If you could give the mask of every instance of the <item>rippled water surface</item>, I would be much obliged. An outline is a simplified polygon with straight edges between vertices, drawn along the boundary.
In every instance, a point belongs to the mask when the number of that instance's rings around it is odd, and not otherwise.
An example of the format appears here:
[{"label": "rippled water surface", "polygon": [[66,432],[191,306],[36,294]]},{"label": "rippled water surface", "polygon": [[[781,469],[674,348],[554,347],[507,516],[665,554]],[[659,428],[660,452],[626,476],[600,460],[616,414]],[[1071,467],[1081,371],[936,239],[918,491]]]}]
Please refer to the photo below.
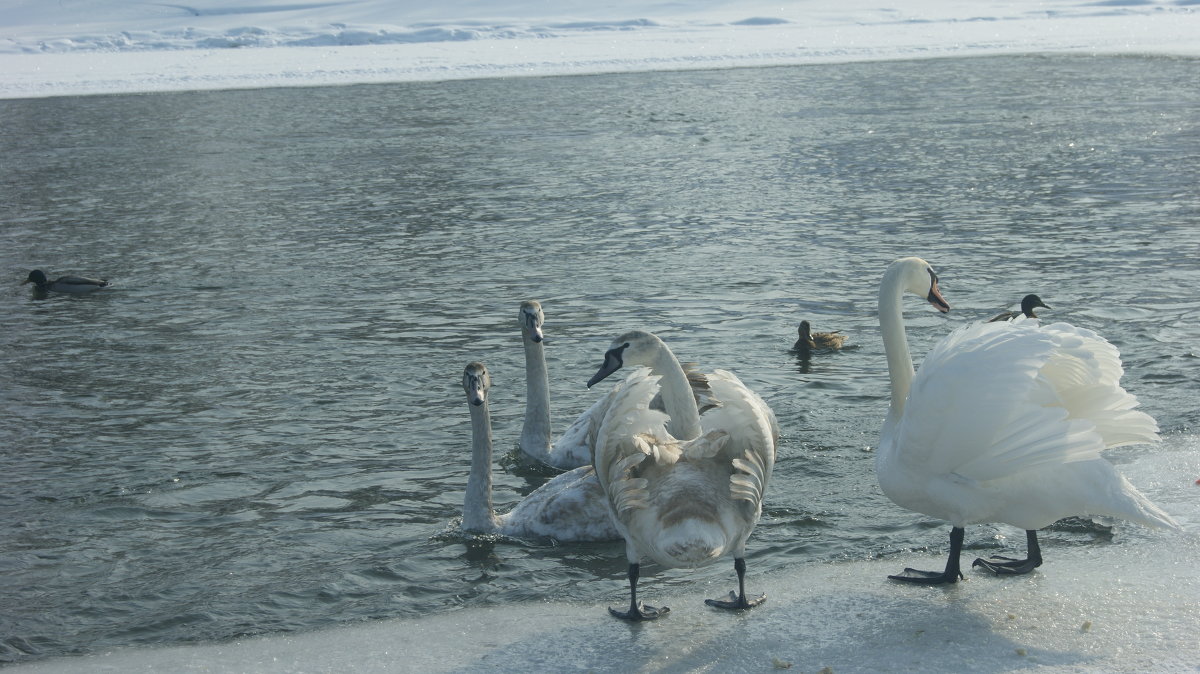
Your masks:
[{"label": "rippled water surface", "polygon": [[[1001,58],[358,87],[0,101],[0,265],[9,284],[0,286],[0,662],[132,645],[192,642],[555,597],[604,604],[624,597],[623,545],[470,539],[456,529],[469,462],[468,414],[459,381],[466,362],[483,359],[492,372],[495,437],[503,453],[516,445],[524,403],[523,358],[515,315],[521,299],[538,298],[545,308],[556,429],[560,431],[599,394],[584,387],[612,336],[636,326],[658,332],[684,360],[734,370],[775,408],[785,432],[763,519],[750,543],[750,575],[822,562],[882,557],[944,542],[944,526],[893,506],[875,485],[871,453],[887,403],[887,380],[874,311],[880,271],[895,257],[917,253],[934,263],[953,311],[945,318],[916,301],[909,305],[910,339],[917,357],[956,324],[990,316],[1035,291],[1054,308],[1045,315],[1098,330],[1123,350],[1127,386],[1170,435],[1196,433],[1200,330],[1200,69],[1195,61],[1160,58],[1010,57]],[[106,276],[116,287],[98,296],[37,298],[18,282],[34,268]],[[802,361],[788,351],[800,319],[849,334],[850,349]],[[504,510],[546,478],[497,461],[495,503]],[[1044,547],[1111,544],[1111,531],[1079,520],[1046,531]],[[695,572],[652,570],[644,584],[729,583],[728,566]],[[969,530],[968,548],[994,547],[998,528]]]}]

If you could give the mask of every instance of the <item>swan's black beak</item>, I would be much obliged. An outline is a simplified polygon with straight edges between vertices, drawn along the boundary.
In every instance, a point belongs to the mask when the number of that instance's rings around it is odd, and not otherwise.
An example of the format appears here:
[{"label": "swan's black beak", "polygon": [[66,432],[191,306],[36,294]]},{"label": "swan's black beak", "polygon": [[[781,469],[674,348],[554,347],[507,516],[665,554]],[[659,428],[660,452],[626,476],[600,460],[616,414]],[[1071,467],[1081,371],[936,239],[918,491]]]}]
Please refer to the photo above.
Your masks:
[{"label": "swan's black beak", "polygon": [[522,314],[524,331],[528,334],[530,339],[535,343],[539,343],[543,341],[544,337],[537,315],[530,311],[526,311],[523,306]]},{"label": "swan's black beak", "polygon": [[488,373],[481,363],[475,362],[470,364],[464,373],[463,386],[469,404],[474,407],[482,406],[486,400],[486,394],[489,383]]},{"label": "swan's black beak", "polygon": [[476,407],[480,406],[484,403],[485,399],[481,390],[477,387],[474,387],[468,391],[468,400],[469,404]]},{"label": "swan's black beak", "polygon": [[596,373],[587,383],[588,388],[603,380],[607,377],[621,368],[623,364],[623,359],[622,354],[628,344],[608,350],[605,354],[604,361],[602,365]]},{"label": "swan's black beak", "polygon": [[950,311],[950,306],[942,296],[939,289],[936,277],[933,277],[931,283],[930,290],[927,296],[927,301],[941,312],[946,313]]}]

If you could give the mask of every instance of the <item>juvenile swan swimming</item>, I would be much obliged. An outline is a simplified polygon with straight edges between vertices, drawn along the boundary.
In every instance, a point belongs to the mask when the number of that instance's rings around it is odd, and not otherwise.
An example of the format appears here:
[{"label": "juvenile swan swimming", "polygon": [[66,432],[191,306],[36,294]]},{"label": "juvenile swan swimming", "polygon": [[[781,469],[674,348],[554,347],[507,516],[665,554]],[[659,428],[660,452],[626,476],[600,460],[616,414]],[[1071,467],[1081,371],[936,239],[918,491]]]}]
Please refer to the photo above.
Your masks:
[{"label": "juvenile swan swimming", "polygon": [[1157,425],[1149,415],[1133,409],[1138,401],[1118,384],[1123,371],[1117,350],[1094,332],[1062,323],[1041,327],[1036,320],[1018,318],[1009,322],[982,322],[961,327],[940,341],[927,355],[915,376],[903,326],[902,297],[907,292],[926,299],[941,312],[950,311],[930,264],[914,256],[893,262],[884,273],[879,295],[879,317],[891,381],[891,401],[876,456],[876,472],[882,491],[898,505],[951,523],[951,547],[946,567],[941,573],[908,569],[890,579],[925,584],[953,583],[962,577],[958,563],[966,524],[1002,522],[1027,530],[1028,556],[1023,560],[998,557],[973,563],[997,574],[1026,574],[1042,564],[1035,530],[1071,515],[1108,515],[1150,526],[1178,528],[1172,518],[1142,495],[1100,455],[1103,450],[1122,445],[1157,441]]},{"label": "juvenile swan swimming", "polygon": [[543,345],[544,314],[540,303],[534,300],[522,302],[519,312],[519,319],[525,356],[526,386],[527,390],[525,416],[519,446],[524,455],[543,464],[563,470],[567,470],[591,464],[591,446],[594,441],[594,433],[611,398],[611,392],[598,400],[575,420],[555,443],[551,441],[551,425],[549,380]]},{"label": "juvenile swan swimming", "polygon": [[[653,620],[670,609],[646,606],[636,598],[641,556],[648,556],[665,567],[698,567],[732,555],[739,588],[726,600],[706,600],[711,607],[741,610],[759,605],[766,597],[747,598],[745,591],[745,545],[761,513],[762,499],[773,468],[778,429],[772,410],[733,375],[719,369],[707,377],[717,403],[701,416],[683,369],[666,345],[653,334],[634,330],[618,337],[605,355],[604,363],[589,383],[589,387],[626,365],[641,366],[626,379],[606,413],[595,445],[595,467],[618,530],[625,537],[631,602],[627,611],[608,609],[613,616],[629,620]],[[651,401],[660,394],[665,412],[651,408]]]},{"label": "juvenile swan swimming", "polygon": [[606,498],[591,466],[584,466],[556,476],[527,496],[509,512],[498,516],[492,509],[492,439],[488,397],[490,377],[485,366],[479,362],[472,362],[465,367],[463,382],[471,417],[472,437],[472,459],[463,508],[462,528],[465,532],[484,534],[499,534],[521,538],[552,538],[566,542],[617,540],[622,537],[614,525],[606,505]]}]

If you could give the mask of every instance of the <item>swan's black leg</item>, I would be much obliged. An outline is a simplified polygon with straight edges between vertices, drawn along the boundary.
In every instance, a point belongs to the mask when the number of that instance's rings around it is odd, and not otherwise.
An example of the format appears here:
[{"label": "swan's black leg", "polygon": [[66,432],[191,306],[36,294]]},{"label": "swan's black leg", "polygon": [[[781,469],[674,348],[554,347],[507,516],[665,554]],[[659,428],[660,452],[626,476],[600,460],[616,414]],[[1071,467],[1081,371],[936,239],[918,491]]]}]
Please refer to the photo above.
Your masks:
[{"label": "swan's black leg", "polygon": [[1029,573],[1043,563],[1035,530],[1027,530],[1027,559],[1022,560],[1001,556],[994,556],[987,560],[977,558],[971,566],[980,566],[999,575],[1016,575]]},{"label": "swan's black leg", "polygon": [[653,620],[668,613],[670,609],[666,607],[659,608],[647,606],[636,600],[636,587],[640,572],[640,565],[636,563],[630,563],[628,570],[628,574],[630,585],[630,595],[631,599],[629,611],[623,612],[618,611],[610,607],[609,612],[614,616],[625,620],[636,621]]},{"label": "swan's black leg", "polygon": [[959,562],[965,530],[959,527],[953,527],[950,533],[950,551],[945,570],[941,572],[920,571],[907,567],[901,574],[887,576],[893,580],[921,584],[951,584],[964,577],[960,570]]},{"label": "swan's black leg", "polygon": [[705,603],[710,606],[726,609],[747,609],[757,606],[765,601],[767,595],[763,594],[752,600],[747,600],[744,587],[744,581],[746,566],[744,558],[736,558],[734,564],[738,579],[738,589],[737,593],[730,591],[729,600],[706,599]]}]

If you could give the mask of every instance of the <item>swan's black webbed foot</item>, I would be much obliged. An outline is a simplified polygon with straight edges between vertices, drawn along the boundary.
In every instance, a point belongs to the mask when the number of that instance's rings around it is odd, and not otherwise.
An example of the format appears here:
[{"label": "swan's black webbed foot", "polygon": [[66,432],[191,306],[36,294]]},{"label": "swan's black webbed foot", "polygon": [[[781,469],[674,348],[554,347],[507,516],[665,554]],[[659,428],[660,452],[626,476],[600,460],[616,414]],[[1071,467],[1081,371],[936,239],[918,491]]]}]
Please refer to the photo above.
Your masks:
[{"label": "swan's black webbed foot", "polygon": [[766,598],[765,593],[754,599],[748,600],[745,593],[745,580],[746,564],[743,557],[738,557],[733,561],[738,580],[738,590],[729,592],[729,601],[713,599],[704,600],[707,605],[728,610],[741,610],[755,607],[764,602]]},{"label": "swan's black webbed foot", "polygon": [[730,591],[728,600],[706,599],[705,604],[713,607],[730,610],[739,610],[753,608],[763,603],[767,597],[764,593],[756,598],[748,600],[744,594],[739,595],[736,591]]},{"label": "swan's black webbed foot", "polygon": [[630,606],[628,610],[623,612],[609,607],[609,613],[615,617],[633,622],[654,620],[669,613],[670,609],[666,607],[654,607],[646,606],[638,600],[636,590],[640,572],[640,565],[633,561],[628,568],[628,574],[630,586]]},{"label": "swan's black webbed foot", "polygon": [[1027,559],[1021,560],[1002,556],[994,556],[988,560],[980,558],[974,560],[971,567],[980,566],[998,575],[1017,575],[1030,573],[1041,564],[1041,559]]},{"label": "swan's black webbed foot", "polygon": [[940,584],[951,584],[956,583],[959,579],[965,577],[959,572],[941,572],[923,571],[910,568],[906,568],[901,574],[887,576],[892,580],[917,584],[935,585]]},{"label": "swan's black webbed foot", "polygon": [[633,622],[654,620],[669,613],[670,609],[667,607],[655,607],[645,606],[642,602],[638,602],[627,611],[622,612],[612,608],[608,609],[611,615],[621,619]]},{"label": "swan's black webbed foot", "polygon": [[1029,573],[1042,564],[1042,560],[1035,530],[1027,530],[1027,544],[1028,558],[1023,560],[1002,556],[994,556],[988,560],[978,558],[973,562],[972,567],[981,566],[998,575],[1019,575]]},{"label": "swan's black webbed foot", "polygon": [[963,528],[953,527],[950,533],[950,551],[945,570],[941,572],[924,571],[907,568],[900,574],[887,576],[892,580],[917,584],[934,585],[955,583],[964,577],[960,570],[959,561],[965,532]]}]

